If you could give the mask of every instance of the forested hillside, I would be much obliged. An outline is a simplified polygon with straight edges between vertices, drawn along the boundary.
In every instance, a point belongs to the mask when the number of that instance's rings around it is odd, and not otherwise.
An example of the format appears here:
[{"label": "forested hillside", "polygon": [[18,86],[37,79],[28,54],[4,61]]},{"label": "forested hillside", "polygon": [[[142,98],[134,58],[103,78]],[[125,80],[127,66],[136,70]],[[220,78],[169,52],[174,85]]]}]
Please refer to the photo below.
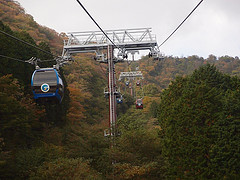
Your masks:
[{"label": "forested hillside", "polygon": [[1,8],[0,15],[0,21],[5,22],[3,23],[7,25],[14,31],[22,31],[26,32],[35,40],[36,44],[38,44],[43,41],[47,42],[49,44],[52,51],[57,54],[60,54],[62,49],[62,43],[61,34],[59,34],[55,31],[47,27],[42,26],[37,23],[31,15],[25,13],[25,12],[24,8],[20,6],[20,5],[17,1],[9,0],[0,0],[0,10]]},{"label": "forested hillside", "polygon": [[204,58],[193,55],[193,56],[178,58],[180,57],[165,57],[164,60],[160,61],[154,61],[153,59],[149,59],[147,56],[142,58],[143,59],[139,61],[139,66],[141,70],[144,73],[144,77],[148,82],[159,85],[160,90],[167,88],[170,82],[176,78],[178,76],[184,76],[192,73],[193,71],[201,66],[208,64],[213,64],[222,72],[226,73],[230,75],[235,75],[239,76],[240,74],[240,62],[239,57],[233,57],[225,56],[217,57],[213,55],[209,55],[209,57],[205,59]]},{"label": "forested hillside", "polygon": [[[82,54],[74,57],[75,61],[64,66],[60,71],[65,84],[65,94],[61,104],[37,104],[33,99],[30,83],[34,66],[17,60],[26,60],[35,57],[46,60],[53,60],[52,56],[39,51],[0,33],[0,179],[157,179],[239,179],[240,140],[239,132],[240,116],[240,103],[239,99],[240,79],[240,58],[227,56],[217,57],[211,55],[206,59],[197,56],[183,57],[166,57],[160,61],[156,61],[147,56],[131,64],[123,63],[116,64],[116,74],[118,79],[119,72],[138,69],[142,71],[144,78],[141,82],[144,95],[143,103],[144,109],[135,109],[135,97],[130,95],[130,88],[126,86],[124,81],[117,83],[124,95],[123,103],[117,105],[118,127],[119,135],[116,139],[116,145],[111,149],[109,138],[103,136],[104,130],[108,128],[108,100],[104,96],[104,89],[107,85],[107,66],[94,61],[93,54]],[[17,3],[10,0],[6,1],[0,0],[0,30],[34,45],[47,51],[59,52],[62,46],[62,41],[59,35],[53,30],[38,25],[30,15],[26,15],[22,7]],[[52,62],[39,63],[39,67],[52,67]],[[134,94],[140,93],[140,89],[135,86]]]}]

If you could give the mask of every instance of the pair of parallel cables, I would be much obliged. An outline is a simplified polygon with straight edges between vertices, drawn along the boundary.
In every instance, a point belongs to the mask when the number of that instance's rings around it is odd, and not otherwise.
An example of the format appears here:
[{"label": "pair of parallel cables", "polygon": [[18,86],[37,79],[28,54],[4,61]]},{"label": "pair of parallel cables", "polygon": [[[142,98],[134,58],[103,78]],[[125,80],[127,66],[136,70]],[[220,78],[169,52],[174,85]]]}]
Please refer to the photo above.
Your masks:
[{"label": "pair of parallel cables", "polygon": [[[29,46],[34,48],[49,55],[53,56],[57,58],[59,57],[57,56],[52,54],[52,53],[42,49],[32,44],[27,42],[12,35],[1,30],[0,29],[0,33],[1,33],[9,37],[22,43]],[[29,63],[23,60],[7,56],[3,55],[0,55],[0,57],[1,57],[17,61],[27,63]],[[56,60],[43,60],[45,61],[41,61],[41,62],[54,61]]]},{"label": "pair of parallel cables", "polygon": [[[157,47],[160,47],[167,42],[170,38],[184,23],[192,14],[200,5],[203,1],[204,0],[201,0],[195,7],[188,15],[172,33]],[[77,1],[82,8],[87,14],[96,25],[102,32],[112,44],[112,46],[113,44],[116,48],[117,46],[108,36],[104,31],[95,20],[90,14],[87,10],[79,0],[77,0]]]}]

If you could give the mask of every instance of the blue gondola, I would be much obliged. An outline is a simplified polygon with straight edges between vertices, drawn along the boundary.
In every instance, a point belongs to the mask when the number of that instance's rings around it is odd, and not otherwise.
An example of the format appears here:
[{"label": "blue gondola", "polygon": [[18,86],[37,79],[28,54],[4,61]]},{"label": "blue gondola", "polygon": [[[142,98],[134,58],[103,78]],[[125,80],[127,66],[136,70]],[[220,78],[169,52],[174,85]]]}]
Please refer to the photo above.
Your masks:
[{"label": "blue gondola", "polygon": [[122,104],[123,102],[123,97],[121,96],[119,97],[117,97],[116,100],[118,104]]},{"label": "blue gondola", "polygon": [[47,101],[56,100],[59,102],[61,102],[63,97],[64,91],[64,86],[61,77],[58,72],[55,68],[42,68],[40,69],[36,69],[33,73],[31,81],[32,93],[33,91],[34,99],[36,99],[38,101]]}]

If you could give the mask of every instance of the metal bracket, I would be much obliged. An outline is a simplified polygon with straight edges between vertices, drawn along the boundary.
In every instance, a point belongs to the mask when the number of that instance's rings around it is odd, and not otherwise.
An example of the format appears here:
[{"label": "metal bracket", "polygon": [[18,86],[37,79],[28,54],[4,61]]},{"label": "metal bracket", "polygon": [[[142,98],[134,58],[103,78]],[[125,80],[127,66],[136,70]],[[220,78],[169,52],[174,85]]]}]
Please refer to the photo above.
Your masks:
[{"label": "metal bracket", "polygon": [[33,65],[35,65],[35,69],[40,69],[40,68],[37,63],[38,62],[43,62],[41,60],[35,57],[31,57],[33,58],[29,58],[31,59],[24,61]]}]

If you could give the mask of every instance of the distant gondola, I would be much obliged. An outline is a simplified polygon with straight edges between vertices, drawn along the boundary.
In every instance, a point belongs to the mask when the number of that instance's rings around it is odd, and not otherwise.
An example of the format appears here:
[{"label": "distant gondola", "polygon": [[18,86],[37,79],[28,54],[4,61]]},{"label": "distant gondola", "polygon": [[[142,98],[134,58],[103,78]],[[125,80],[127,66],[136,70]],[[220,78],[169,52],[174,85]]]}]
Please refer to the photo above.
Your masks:
[{"label": "distant gondola", "polygon": [[136,83],[136,86],[140,86],[140,82],[139,79]]},{"label": "distant gondola", "polygon": [[37,101],[42,101],[46,102],[53,101],[61,102],[63,97],[64,89],[63,81],[62,81],[61,77],[58,72],[55,68],[39,68],[41,69],[36,69],[33,73],[31,81],[31,85],[34,97]]},{"label": "distant gondola", "polygon": [[143,109],[143,103],[142,99],[137,99],[136,102],[136,109]]},{"label": "distant gondola", "polygon": [[122,94],[121,96],[116,98],[116,100],[118,104],[122,104],[123,103],[123,99]]}]

